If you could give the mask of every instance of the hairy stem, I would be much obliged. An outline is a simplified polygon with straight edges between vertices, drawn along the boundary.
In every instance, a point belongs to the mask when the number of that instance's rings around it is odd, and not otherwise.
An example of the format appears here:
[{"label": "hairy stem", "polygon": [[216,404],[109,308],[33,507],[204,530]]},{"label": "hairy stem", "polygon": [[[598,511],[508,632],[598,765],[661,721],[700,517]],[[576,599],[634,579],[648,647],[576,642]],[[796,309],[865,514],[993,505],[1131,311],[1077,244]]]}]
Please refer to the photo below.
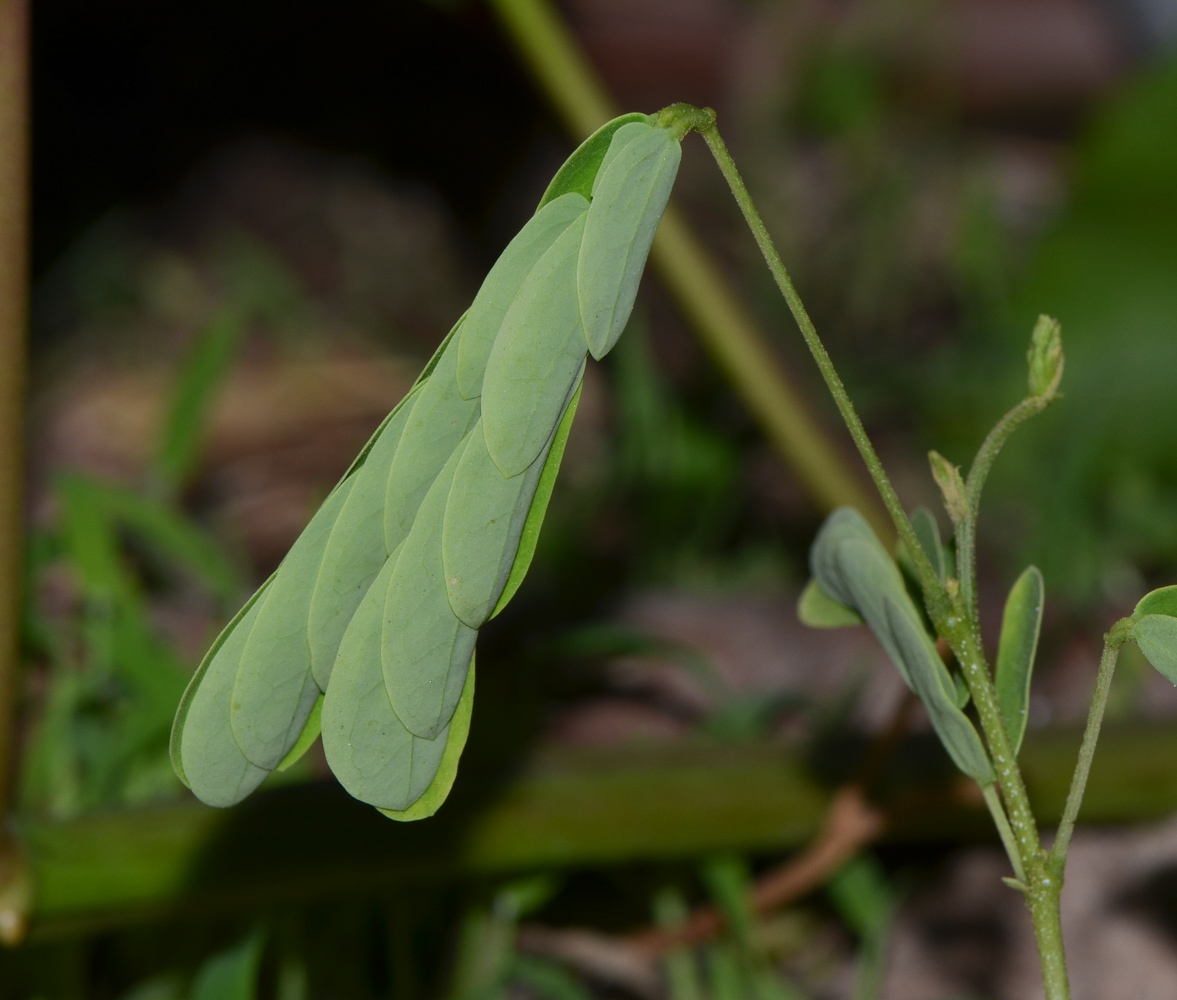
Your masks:
[{"label": "hairy stem", "polygon": [[978,450],[968,474],[966,482],[967,513],[964,519],[957,527],[957,563],[961,589],[961,602],[972,623],[976,624],[979,620],[975,584],[975,558],[976,528],[981,494],[987,477],[998,454],[1012,433],[1029,418],[1039,413],[1053,401],[1053,397],[1031,396],[1024,399],[1005,414],[991,430]]},{"label": "hairy stem", "polygon": [[837,372],[810,318],[758,211],[716,127],[712,115],[710,124],[700,131],[728,184],[742,213],[823,377],[900,537],[905,543],[916,567],[924,592],[942,613],[947,610],[948,598],[935,571],[925,553]]},{"label": "hairy stem", "polygon": [[1114,626],[1105,638],[1094,694],[1070,789],[1049,858],[1051,868],[1058,879],[1062,878],[1068,849],[1084,794],[1104,716],[1109,693],[1123,639],[1117,635],[1117,630]]}]

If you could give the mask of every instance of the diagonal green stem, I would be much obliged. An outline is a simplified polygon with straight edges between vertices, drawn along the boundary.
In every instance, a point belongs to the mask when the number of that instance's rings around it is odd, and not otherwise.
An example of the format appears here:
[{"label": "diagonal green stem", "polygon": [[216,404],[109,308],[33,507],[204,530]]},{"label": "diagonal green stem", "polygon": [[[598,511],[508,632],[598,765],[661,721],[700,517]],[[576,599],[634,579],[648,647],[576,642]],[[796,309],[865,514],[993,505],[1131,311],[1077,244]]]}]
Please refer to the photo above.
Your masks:
[{"label": "diagonal green stem", "polygon": [[913,528],[836,370],[773,243],[765,225],[714,123],[714,113],[704,112],[710,123],[698,129],[718,164],[819,369],[900,536],[908,548],[929,601],[947,610],[948,598],[931,564],[919,543]]},{"label": "diagonal green stem", "polygon": [[974,626],[979,622],[975,581],[975,556],[976,530],[981,494],[987,477],[998,454],[1012,433],[1029,418],[1039,413],[1053,401],[1053,397],[1031,396],[1024,399],[1005,414],[991,430],[978,450],[968,474],[966,485],[967,515],[957,527],[957,562],[961,591],[961,602]]},{"label": "diagonal green stem", "polygon": [[1121,646],[1124,641],[1114,625],[1106,637],[1092,702],[1071,785],[1049,858],[1049,865],[1058,878],[1062,878],[1067,854],[1089,775]]},{"label": "diagonal green stem", "polygon": [[1016,876],[1019,881],[1025,884],[1026,876],[1016,838],[994,784],[981,786],[984,798]]}]

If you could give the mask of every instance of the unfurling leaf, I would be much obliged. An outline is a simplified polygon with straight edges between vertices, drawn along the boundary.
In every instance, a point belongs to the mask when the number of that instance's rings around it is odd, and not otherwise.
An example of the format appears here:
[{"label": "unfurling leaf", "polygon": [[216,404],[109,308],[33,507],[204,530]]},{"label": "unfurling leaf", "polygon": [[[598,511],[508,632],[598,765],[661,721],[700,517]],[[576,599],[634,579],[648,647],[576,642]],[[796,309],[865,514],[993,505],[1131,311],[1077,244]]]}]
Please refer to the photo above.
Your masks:
[{"label": "unfurling leaf", "polygon": [[834,628],[858,625],[863,623],[862,617],[853,609],[840,603],[827,595],[816,580],[810,580],[802,592],[798,601],[797,611],[799,620],[804,624],[813,628]]},{"label": "unfurling leaf", "polygon": [[1031,677],[1038,643],[1044,603],[1044,585],[1041,572],[1032,565],[1023,572],[1013,586],[1005,604],[995,674],[995,684],[998,703],[1015,757],[1020,749],[1028,718]]},{"label": "unfurling leaf", "polygon": [[941,491],[946,510],[955,526],[962,523],[968,518],[968,504],[965,483],[958,468],[934,450],[929,452],[929,462],[934,479]]},{"label": "unfurling leaf", "polygon": [[1030,396],[1049,399],[1055,396],[1063,374],[1064,357],[1061,339],[1061,326],[1057,320],[1045,315],[1040,315],[1032,333],[1031,343],[1028,352],[1028,385]]}]

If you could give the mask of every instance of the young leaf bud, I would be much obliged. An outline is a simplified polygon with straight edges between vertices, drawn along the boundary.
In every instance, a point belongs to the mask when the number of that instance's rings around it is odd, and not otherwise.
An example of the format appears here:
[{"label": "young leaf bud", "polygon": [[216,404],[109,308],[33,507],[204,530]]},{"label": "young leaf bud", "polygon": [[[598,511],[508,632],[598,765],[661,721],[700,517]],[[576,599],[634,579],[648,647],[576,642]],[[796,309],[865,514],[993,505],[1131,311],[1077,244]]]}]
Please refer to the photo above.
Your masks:
[{"label": "young leaf bud", "polygon": [[965,485],[958,467],[954,465],[934,450],[929,452],[929,460],[933,476],[942,493],[946,510],[955,525],[959,525],[967,518],[968,512]]},{"label": "young leaf bud", "polygon": [[1029,372],[1028,380],[1030,396],[1051,399],[1056,393],[1063,374],[1064,358],[1061,340],[1061,326],[1057,320],[1041,314],[1032,333],[1031,344],[1027,355]]}]

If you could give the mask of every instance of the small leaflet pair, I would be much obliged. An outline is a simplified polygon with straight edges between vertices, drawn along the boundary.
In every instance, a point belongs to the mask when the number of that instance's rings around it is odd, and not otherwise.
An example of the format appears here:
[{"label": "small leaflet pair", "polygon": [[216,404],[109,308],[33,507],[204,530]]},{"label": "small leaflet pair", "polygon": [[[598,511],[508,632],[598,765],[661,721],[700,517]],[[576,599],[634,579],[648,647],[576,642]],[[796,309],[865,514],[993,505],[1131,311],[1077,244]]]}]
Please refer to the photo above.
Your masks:
[{"label": "small leaflet pair", "polygon": [[408,394],[380,426],[278,567],[216,639],[181,699],[172,732],[171,755],[178,776],[207,804],[227,807],[249,794],[272,771],[290,766],[321,732],[325,755],[334,774],[352,795],[403,821],[431,815],[447,797],[468,732],[474,689],[474,648],[478,629],[511,599],[530,565],[576,408],[587,354],[600,359],[613,347],[628,321],[654,234],[675,180],[681,154],[678,138],[645,115],[630,114],[610,122],[582,144],[558,172],[533,216],[495,263],[466,314],[455,325]]},{"label": "small leaflet pair", "polygon": [[[924,705],[936,733],[957,767],[985,787],[996,780],[991,761],[973,724],[963,712],[969,697],[967,688],[948,671],[905,584],[901,570],[857,511],[840,507],[826,520],[812,546],[810,559],[813,578],[801,596],[798,611],[801,621],[813,627],[837,627],[865,622],[872,630],[908,685]],[[1038,568],[1031,566],[1016,580],[1005,605],[994,681],[999,706],[1015,754],[1019,751],[1026,727],[1031,676],[1039,637],[1043,607],[1043,578]],[[950,574],[951,553],[942,546],[934,517],[923,508],[911,516],[918,540],[942,581]]]}]

